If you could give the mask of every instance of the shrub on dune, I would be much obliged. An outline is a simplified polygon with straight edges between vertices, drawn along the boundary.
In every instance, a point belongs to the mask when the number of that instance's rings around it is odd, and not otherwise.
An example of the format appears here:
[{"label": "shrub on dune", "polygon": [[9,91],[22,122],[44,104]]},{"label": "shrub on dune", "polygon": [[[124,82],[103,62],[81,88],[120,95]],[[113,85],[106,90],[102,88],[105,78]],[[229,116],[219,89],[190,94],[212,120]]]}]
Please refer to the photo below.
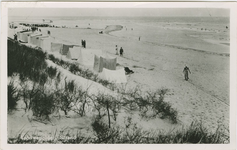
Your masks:
[{"label": "shrub on dune", "polygon": [[57,68],[53,67],[52,68],[51,66],[47,68],[46,71],[48,75],[51,79],[55,78],[57,73]]},{"label": "shrub on dune", "polygon": [[16,111],[17,101],[19,101],[19,97],[20,99],[17,88],[15,87],[14,86],[13,82],[10,82],[8,85],[8,112],[10,113],[14,111],[15,109]]},{"label": "shrub on dune", "polygon": [[[57,131],[61,134],[54,133],[50,135],[54,135],[53,140],[48,140],[44,138],[39,139],[37,136],[37,140],[32,137],[34,136],[27,133],[26,131],[25,135],[29,138],[23,138],[26,137],[21,135],[24,133],[21,133],[14,138],[9,138],[8,141],[9,144],[34,143],[62,143],[66,144],[81,143],[90,143],[121,144],[225,144],[229,143],[229,136],[225,135],[223,130],[221,126],[218,126],[214,132],[209,132],[208,129],[203,126],[201,122],[192,122],[190,126],[186,129],[182,128],[180,130],[172,132],[165,132],[153,130],[149,131],[142,130],[141,128],[137,127],[137,125],[131,122],[125,122],[126,126],[125,129],[117,126],[110,127],[101,119],[96,118],[92,120],[91,126],[93,130],[93,137],[86,137],[79,133],[81,132],[77,130],[76,134],[72,134],[76,131],[73,132],[61,130]],[[61,138],[66,137],[68,138]]]},{"label": "shrub on dune", "polygon": [[49,115],[53,113],[54,112],[56,107],[55,106],[55,97],[54,93],[49,93],[44,90],[46,89],[41,89],[39,92],[35,93],[35,94],[32,99],[32,107],[33,115],[40,119],[49,121],[50,120]]},{"label": "shrub on dune", "polygon": [[75,64],[71,64],[69,67],[69,71],[73,73],[74,74],[75,74],[81,71],[77,65]]},{"label": "shrub on dune", "polygon": [[[94,98],[90,97],[91,98],[94,105],[94,107],[98,112],[98,117],[101,118],[106,115],[107,115],[108,119],[108,125],[110,129],[111,124],[110,117],[113,116],[113,119],[116,121],[119,110],[120,112],[121,107],[119,102],[113,97],[109,95],[101,94],[98,95],[93,97]],[[100,113],[103,112],[103,114]],[[107,113],[104,113],[105,112]]]}]

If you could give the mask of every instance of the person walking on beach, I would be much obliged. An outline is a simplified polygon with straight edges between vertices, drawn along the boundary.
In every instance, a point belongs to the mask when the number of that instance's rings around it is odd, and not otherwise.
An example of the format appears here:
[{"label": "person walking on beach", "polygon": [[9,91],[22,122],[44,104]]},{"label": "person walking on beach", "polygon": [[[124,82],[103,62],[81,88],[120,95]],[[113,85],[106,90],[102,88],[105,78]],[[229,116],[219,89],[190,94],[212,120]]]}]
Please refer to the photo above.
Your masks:
[{"label": "person walking on beach", "polygon": [[121,46],[120,51],[120,56],[123,56],[123,48]]},{"label": "person walking on beach", "polygon": [[120,55],[118,53],[118,48],[116,44],[116,50],[115,48],[116,52],[116,55]]},{"label": "person walking on beach", "polygon": [[191,73],[191,71],[190,70],[186,65],[183,70],[185,80],[188,81],[189,77],[188,78],[188,73],[192,74]]},{"label": "person walking on beach", "polygon": [[86,48],[86,40],[84,40],[84,48]]},{"label": "person walking on beach", "polygon": [[140,42],[140,38],[141,38],[139,35],[139,40]]}]

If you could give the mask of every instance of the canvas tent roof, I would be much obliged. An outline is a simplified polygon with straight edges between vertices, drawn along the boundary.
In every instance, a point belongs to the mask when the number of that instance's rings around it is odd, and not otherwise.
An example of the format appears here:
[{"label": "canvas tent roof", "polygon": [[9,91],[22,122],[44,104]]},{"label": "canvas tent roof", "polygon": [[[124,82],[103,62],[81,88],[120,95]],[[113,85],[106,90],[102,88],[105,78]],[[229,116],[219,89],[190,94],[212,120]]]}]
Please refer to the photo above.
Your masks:
[{"label": "canvas tent roof", "polygon": [[69,48],[69,50],[66,57],[69,59],[74,59],[78,60],[80,56],[81,50],[80,52],[81,48],[80,47],[76,47],[74,46],[73,48]]},{"label": "canvas tent roof", "polygon": [[123,68],[118,70],[109,70],[105,68],[104,67],[102,73],[99,74],[99,77],[110,82],[117,83],[126,83],[127,81],[125,73],[125,70]]}]

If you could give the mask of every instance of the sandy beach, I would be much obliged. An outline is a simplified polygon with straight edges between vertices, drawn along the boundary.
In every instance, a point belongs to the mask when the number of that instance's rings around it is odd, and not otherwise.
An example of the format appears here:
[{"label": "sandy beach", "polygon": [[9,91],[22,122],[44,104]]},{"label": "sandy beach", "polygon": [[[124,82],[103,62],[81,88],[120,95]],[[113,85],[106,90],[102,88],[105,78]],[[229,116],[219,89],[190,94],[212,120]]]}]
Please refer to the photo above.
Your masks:
[{"label": "sandy beach", "polygon": [[[144,92],[151,91],[155,91],[162,88],[168,89],[168,93],[165,96],[164,101],[168,102],[178,111],[178,124],[175,125],[166,120],[159,119],[155,119],[147,121],[140,118],[134,114],[134,121],[146,130],[157,129],[168,131],[176,127],[187,126],[193,121],[197,120],[202,122],[210,130],[215,129],[220,122],[229,127],[229,69],[230,63],[229,30],[225,27],[230,25],[225,23],[218,24],[218,21],[208,22],[183,22],[171,19],[168,21],[150,22],[135,20],[102,20],[82,20],[72,23],[68,21],[55,20],[54,24],[60,26],[65,24],[68,28],[49,28],[51,27],[40,28],[43,34],[50,30],[51,36],[67,43],[76,44],[80,45],[82,39],[86,40],[87,48],[100,49],[117,58],[118,68],[128,67],[135,72],[126,76],[128,82],[124,86],[128,89],[133,89],[137,87]],[[65,118],[57,123],[56,127],[60,128],[64,126],[67,126],[73,129],[78,128],[83,128],[86,130],[90,121],[87,117],[74,119],[72,118]],[[8,115],[8,132],[10,136],[23,126],[28,127],[32,125],[26,124],[27,118],[21,123],[19,123],[19,114],[16,116],[12,115]],[[189,67],[191,71],[189,82],[184,80],[183,69],[186,65]],[[124,56],[122,57],[115,55],[115,45],[124,49]],[[51,131],[55,126],[38,125],[35,127]],[[121,112],[118,117],[121,125],[125,114]],[[100,31],[104,31],[104,34],[99,34]],[[18,127],[14,125],[18,122]]]}]

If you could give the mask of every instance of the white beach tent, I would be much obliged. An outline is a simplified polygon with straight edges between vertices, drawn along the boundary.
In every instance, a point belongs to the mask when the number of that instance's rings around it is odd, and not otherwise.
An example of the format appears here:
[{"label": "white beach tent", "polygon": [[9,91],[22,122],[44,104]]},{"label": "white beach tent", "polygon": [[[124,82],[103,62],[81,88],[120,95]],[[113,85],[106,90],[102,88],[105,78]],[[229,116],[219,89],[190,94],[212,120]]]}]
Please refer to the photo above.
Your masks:
[{"label": "white beach tent", "polygon": [[36,41],[36,38],[32,38],[36,36],[41,36],[43,34],[39,33],[32,33],[32,34],[28,36],[28,43],[35,45]]},{"label": "white beach tent", "polygon": [[110,82],[117,83],[126,83],[127,81],[125,73],[125,71],[122,67],[122,69],[114,70],[109,70],[105,68],[103,68],[103,70],[99,75],[99,77]]},{"label": "white beach tent", "polygon": [[50,37],[42,37],[44,38],[40,38],[40,46],[38,47],[41,47],[43,51],[50,51],[51,49],[51,44],[54,40],[54,38]]},{"label": "white beach tent", "polygon": [[42,36],[37,36],[33,37],[35,40],[35,45],[39,47],[41,46],[41,38],[47,38],[49,36],[45,35],[40,35]]},{"label": "white beach tent", "polygon": [[66,56],[68,59],[77,60],[79,59],[81,51],[81,47],[78,47],[74,46],[73,48],[69,48],[69,50]]},{"label": "white beach tent", "polygon": [[30,32],[24,32],[20,33],[22,43],[23,42],[28,42],[28,36],[32,34],[34,32],[28,31]]},{"label": "white beach tent", "polygon": [[100,56],[103,55],[103,51],[99,49],[81,49],[80,51],[80,55],[78,60],[79,62],[80,63],[86,66],[93,67],[94,65],[94,55]]},{"label": "white beach tent", "polygon": [[[26,42],[25,37],[24,39],[24,34],[20,31],[21,32],[17,32],[17,37],[18,41]],[[27,41],[28,41],[28,40],[27,39]]]}]

